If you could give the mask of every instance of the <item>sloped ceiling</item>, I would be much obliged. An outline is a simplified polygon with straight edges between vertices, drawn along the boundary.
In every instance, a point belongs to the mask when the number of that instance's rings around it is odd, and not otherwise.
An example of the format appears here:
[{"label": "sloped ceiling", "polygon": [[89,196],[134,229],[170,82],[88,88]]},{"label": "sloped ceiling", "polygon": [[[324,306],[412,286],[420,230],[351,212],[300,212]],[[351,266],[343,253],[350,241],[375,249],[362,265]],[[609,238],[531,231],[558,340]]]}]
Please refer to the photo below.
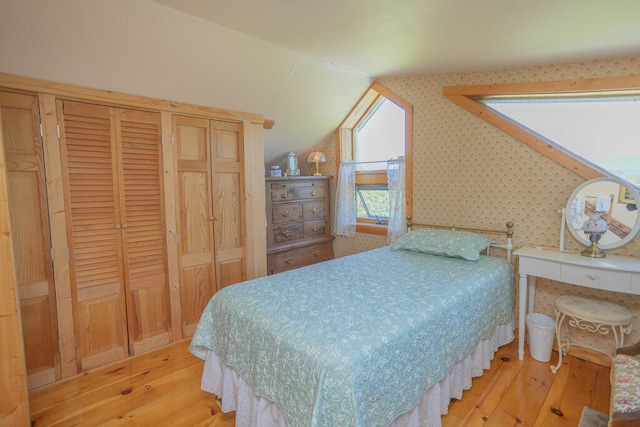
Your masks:
[{"label": "sloped ceiling", "polygon": [[373,80],[381,77],[486,70],[529,65],[640,54],[640,0],[557,0],[553,1],[497,0],[192,0],[0,0],[0,71],[20,75],[164,99],[261,114],[275,122],[274,128],[265,132],[265,165],[283,162],[290,150],[302,155],[312,146],[326,143],[346,115]]},{"label": "sloped ceiling", "polygon": [[[316,1],[294,0],[153,0],[170,7],[321,61],[356,71],[374,80],[381,77],[453,72],[478,71],[529,65],[619,56],[640,53],[640,3],[636,0],[615,0],[611,1],[583,0],[532,1],[518,0],[328,0]],[[313,85],[304,90],[303,99],[292,99],[293,90],[281,98],[282,103],[290,101],[304,108],[309,115],[305,121],[312,122],[340,103],[336,98],[323,105],[315,103],[329,88]],[[295,144],[308,145],[319,140],[319,136],[309,135],[309,139],[288,139],[294,151],[302,151]],[[291,127],[292,123],[279,121],[276,126]],[[277,154],[266,152],[267,161]]]},{"label": "sloped ceiling", "polygon": [[499,0],[316,0],[153,0],[171,7],[263,40],[330,63],[340,64],[372,77],[443,72],[474,71],[558,61],[568,62],[576,59],[618,56],[638,51],[640,43],[640,2],[633,0],[557,0],[553,1]]}]

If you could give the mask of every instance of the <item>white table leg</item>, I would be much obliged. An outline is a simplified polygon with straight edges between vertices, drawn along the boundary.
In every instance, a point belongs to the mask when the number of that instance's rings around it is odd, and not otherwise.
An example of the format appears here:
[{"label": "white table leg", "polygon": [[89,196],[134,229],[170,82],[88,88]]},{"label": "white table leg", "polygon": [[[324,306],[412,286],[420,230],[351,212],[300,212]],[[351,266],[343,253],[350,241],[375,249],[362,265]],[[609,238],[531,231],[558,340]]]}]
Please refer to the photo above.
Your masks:
[{"label": "white table leg", "polygon": [[518,315],[518,354],[519,360],[523,360],[524,356],[525,322],[527,295],[528,282],[526,274],[520,274],[519,284]]},{"label": "white table leg", "polygon": [[526,313],[534,313],[535,300],[536,286],[536,276],[529,276],[528,279],[528,312]]}]

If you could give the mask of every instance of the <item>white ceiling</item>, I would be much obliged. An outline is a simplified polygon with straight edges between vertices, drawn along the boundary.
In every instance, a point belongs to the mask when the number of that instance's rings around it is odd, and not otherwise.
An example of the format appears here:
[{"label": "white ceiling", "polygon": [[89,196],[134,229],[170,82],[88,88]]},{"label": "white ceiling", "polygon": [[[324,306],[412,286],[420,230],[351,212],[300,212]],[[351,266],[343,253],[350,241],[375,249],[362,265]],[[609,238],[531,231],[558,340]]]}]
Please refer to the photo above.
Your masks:
[{"label": "white ceiling", "polygon": [[628,55],[640,52],[640,0],[306,0],[153,0],[159,3],[310,57],[350,68],[371,77],[412,74],[486,70],[533,64]]}]

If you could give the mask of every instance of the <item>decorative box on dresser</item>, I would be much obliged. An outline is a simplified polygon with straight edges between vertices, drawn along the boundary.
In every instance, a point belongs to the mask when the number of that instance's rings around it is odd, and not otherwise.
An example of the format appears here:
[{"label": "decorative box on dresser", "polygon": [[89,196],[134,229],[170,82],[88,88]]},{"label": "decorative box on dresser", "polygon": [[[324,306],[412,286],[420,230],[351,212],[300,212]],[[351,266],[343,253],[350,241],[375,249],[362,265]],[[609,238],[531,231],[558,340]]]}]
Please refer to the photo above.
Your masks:
[{"label": "decorative box on dresser", "polygon": [[295,176],[293,177],[266,177],[267,246],[267,262],[268,274],[273,274],[328,260],[333,258],[332,242],[333,238],[330,233],[329,185],[329,176]]}]

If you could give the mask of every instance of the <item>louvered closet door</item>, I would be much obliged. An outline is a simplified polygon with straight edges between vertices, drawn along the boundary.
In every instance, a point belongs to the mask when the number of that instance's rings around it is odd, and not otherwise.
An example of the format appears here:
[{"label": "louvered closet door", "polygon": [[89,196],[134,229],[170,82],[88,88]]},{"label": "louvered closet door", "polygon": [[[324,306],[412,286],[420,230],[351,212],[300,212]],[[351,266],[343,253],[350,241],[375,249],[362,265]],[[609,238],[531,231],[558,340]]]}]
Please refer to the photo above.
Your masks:
[{"label": "louvered closet door", "polygon": [[67,233],[70,250],[70,262],[78,370],[82,371],[124,358],[128,353],[123,256],[122,252],[119,197],[116,176],[117,172],[114,112],[112,108],[66,101],[58,101],[58,114],[62,125],[61,149],[65,190]]},{"label": "louvered closet door", "polygon": [[56,314],[55,294],[52,263],[50,256],[50,234],[46,198],[42,143],[39,131],[38,99],[34,96],[4,92],[0,92],[1,127],[7,168],[8,201],[11,220],[12,241],[23,332],[28,384],[30,389],[54,382],[61,377]]},{"label": "louvered closet door", "polygon": [[84,370],[167,344],[171,339],[165,228],[162,193],[161,123],[159,114],[65,101],[58,104],[63,119],[62,146],[67,204],[68,238],[70,242],[72,287],[74,294],[74,321],[79,369]]},{"label": "louvered closet door", "polygon": [[120,186],[121,235],[123,240],[124,267],[130,348],[130,354],[136,354],[171,342],[169,295],[166,248],[166,238],[163,207],[161,131],[160,114],[116,109],[115,114],[117,132]]},{"label": "louvered closet door", "polygon": [[217,286],[218,290],[226,286],[246,280],[244,222],[244,200],[242,126],[238,123],[211,121],[211,146],[213,173],[212,187],[214,191],[213,204],[214,222],[215,251]]},{"label": "louvered closet door", "polygon": [[173,128],[175,139],[176,165],[177,175],[176,182],[178,229],[179,242],[178,247],[180,283],[180,301],[182,312],[183,337],[192,336],[203,309],[216,290],[215,277],[213,227],[214,216],[211,207],[212,196],[211,187],[211,175],[209,132],[209,120],[173,116]]}]

